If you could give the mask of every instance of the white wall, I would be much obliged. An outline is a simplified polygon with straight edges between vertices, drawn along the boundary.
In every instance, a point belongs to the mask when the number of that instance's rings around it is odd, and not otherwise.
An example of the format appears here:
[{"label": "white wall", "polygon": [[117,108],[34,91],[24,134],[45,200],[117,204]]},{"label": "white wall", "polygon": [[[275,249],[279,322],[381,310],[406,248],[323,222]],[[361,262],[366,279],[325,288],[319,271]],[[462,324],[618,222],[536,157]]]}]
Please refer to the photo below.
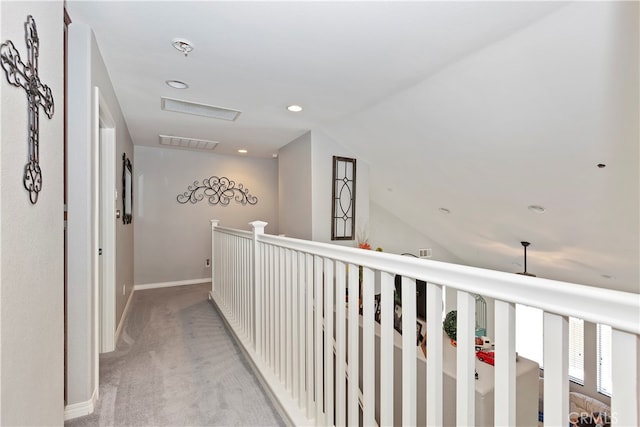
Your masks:
[{"label": "white wall", "polygon": [[355,241],[331,241],[332,199],[333,156],[356,158],[356,231],[369,228],[369,165],[359,158],[352,152],[346,149],[322,131],[315,130],[311,132],[312,144],[311,156],[312,186],[312,241],[325,242],[349,246],[355,246]]},{"label": "white wall", "polygon": [[464,264],[460,259],[434,240],[407,224],[387,209],[372,201],[370,204],[369,236],[372,247],[382,247],[384,251],[397,254],[410,253],[417,256],[420,248],[428,248],[432,249],[432,260]]},{"label": "white wall", "polygon": [[278,210],[280,233],[290,237],[312,240],[312,199],[311,170],[312,166],[311,157],[311,132],[307,132],[280,149],[278,153],[278,169],[279,203]]},{"label": "white wall", "polygon": [[[86,404],[91,411],[91,398],[97,390],[96,351],[98,314],[94,308],[94,271],[96,267],[93,263],[94,244],[93,214],[93,202],[95,198],[93,160],[97,141],[93,141],[92,126],[92,87],[97,86],[115,122],[116,130],[116,143],[115,188],[122,194],[122,165],[121,156],[124,151],[133,159],[133,145],[93,33],[88,26],[73,22],[69,27],[68,105],[68,243],[68,329],[67,333],[68,349],[67,360],[68,364],[67,401],[69,405]],[[124,225],[121,220],[116,220],[116,285],[114,290],[116,298],[116,326],[122,315],[126,300],[133,289],[133,225]],[[122,295],[122,284],[126,284],[126,294]],[[118,199],[115,209],[122,209]]]},{"label": "white wall", "polygon": [[[210,219],[220,219],[220,226],[250,230],[249,221],[260,220],[268,222],[265,233],[278,234],[278,161],[274,159],[265,159],[236,156],[224,156],[211,153],[172,149],[135,146],[134,184],[135,262],[135,284],[140,285],[207,278],[211,277],[210,268],[205,268],[205,260],[211,256]],[[212,176],[226,177],[247,188],[250,194],[259,198],[256,205],[242,205],[232,200],[228,206],[210,205],[206,199],[195,204],[179,204],[176,197],[186,191],[188,186]]]},{"label": "white wall", "polygon": [[27,160],[28,114],[25,90],[8,84],[3,71],[0,80],[1,141],[0,148],[0,401],[0,425],[61,425],[63,421],[63,135],[64,88],[63,83],[63,25],[62,2],[4,2],[0,3],[0,41],[12,40],[23,61],[27,60],[24,24],[29,13],[35,19],[40,43],[38,72],[41,82],[50,86],[54,100],[54,115],[50,120],[40,107],[39,125],[40,149],[39,153],[43,184],[37,203],[32,206],[22,181],[23,168]]}]

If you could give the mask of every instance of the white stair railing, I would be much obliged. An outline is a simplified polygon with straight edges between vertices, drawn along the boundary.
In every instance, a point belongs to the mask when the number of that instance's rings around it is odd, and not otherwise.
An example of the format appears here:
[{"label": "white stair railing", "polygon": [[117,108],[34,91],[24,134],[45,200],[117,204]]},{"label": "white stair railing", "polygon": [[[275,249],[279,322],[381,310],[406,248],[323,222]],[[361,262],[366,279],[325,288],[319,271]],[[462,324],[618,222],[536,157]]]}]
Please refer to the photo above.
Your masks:
[{"label": "white stair railing", "polygon": [[[568,316],[613,327],[613,378],[612,417],[614,426],[637,426],[639,419],[638,351],[640,303],[639,295],[544,279],[264,234],[265,222],[252,222],[253,233],[221,227],[212,219],[212,287],[211,296],[258,371],[295,425],[417,425],[421,419],[429,426],[444,425],[445,407],[456,405],[456,423],[460,426],[476,425],[476,398],[474,378],[475,354],[474,350],[475,293],[495,299],[495,387],[493,417],[495,425],[517,426],[516,399],[515,304],[523,304],[544,310],[545,425],[568,426]],[[458,345],[456,353],[455,402],[443,400],[442,286],[457,290]],[[427,358],[416,346],[414,333],[404,333],[400,339],[394,328],[394,276],[402,275],[402,331],[413,331],[416,323],[416,280],[426,281],[426,300]],[[380,299],[380,324],[374,321],[374,297],[377,277]],[[424,364],[424,395],[419,391],[417,361]],[[530,424],[537,424],[537,401],[536,410]],[[362,314],[358,309],[362,298]],[[393,369],[400,361],[401,369]]]}]

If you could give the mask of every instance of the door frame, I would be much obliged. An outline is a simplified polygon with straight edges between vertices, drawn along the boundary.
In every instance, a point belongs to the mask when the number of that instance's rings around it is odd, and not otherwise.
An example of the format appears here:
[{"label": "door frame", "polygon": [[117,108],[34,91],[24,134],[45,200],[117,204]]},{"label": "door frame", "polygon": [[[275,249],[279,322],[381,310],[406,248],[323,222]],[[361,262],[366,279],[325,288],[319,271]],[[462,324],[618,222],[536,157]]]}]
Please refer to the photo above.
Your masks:
[{"label": "door frame", "polygon": [[[94,118],[93,122],[94,144],[94,195],[93,199],[94,207],[94,305],[98,318],[95,323],[96,349],[96,354],[113,351],[115,347],[116,288],[115,283],[116,272],[115,263],[116,247],[115,224],[115,206],[117,194],[116,189],[115,168],[116,132],[115,121],[106,102],[99,89],[96,85],[93,90]],[[102,248],[102,255],[98,254]],[[96,373],[98,367],[96,362]]]}]

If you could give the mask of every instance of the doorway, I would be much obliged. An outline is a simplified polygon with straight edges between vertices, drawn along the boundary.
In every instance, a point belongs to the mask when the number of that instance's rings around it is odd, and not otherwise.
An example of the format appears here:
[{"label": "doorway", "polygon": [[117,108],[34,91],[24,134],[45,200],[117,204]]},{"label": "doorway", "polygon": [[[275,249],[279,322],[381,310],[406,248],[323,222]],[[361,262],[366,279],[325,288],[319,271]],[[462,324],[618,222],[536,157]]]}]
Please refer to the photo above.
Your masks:
[{"label": "doorway", "polygon": [[[94,168],[95,174],[94,187],[94,239],[95,245],[94,296],[95,312],[98,318],[95,323],[96,349],[96,354],[113,351],[115,347],[115,294],[116,290],[115,281],[115,264],[116,242],[115,234],[116,214],[115,206],[117,196],[115,167],[116,134],[115,121],[98,87],[94,87],[94,140],[97,144],[94,148]],[[96,355],[96,377],[98,370],[98,359]]]}]

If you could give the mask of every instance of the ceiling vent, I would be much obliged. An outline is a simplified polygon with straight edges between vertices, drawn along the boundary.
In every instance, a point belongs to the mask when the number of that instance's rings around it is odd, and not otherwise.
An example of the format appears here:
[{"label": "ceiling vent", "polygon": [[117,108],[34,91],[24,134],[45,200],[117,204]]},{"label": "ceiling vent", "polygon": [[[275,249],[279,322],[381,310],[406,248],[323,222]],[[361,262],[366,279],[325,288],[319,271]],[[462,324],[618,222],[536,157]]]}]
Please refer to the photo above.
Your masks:
[{"label": "ceiling vent", "polygon": [[180,137],[175,136],[159,135],[159,144],[167,146],[173,148],[177,148],[199,150],[214,150],[219,143],[216,141],[211,141],[199,139]]},{"label": "ceiling vent", "polygon": [[161,106],[162,110],[182,113],[202,116],[224,120],[231,121],[235,121],[240,114],[240,111],[226,108],[203,104],[187,101],[174,99],[165,97],[161,97]]}]

